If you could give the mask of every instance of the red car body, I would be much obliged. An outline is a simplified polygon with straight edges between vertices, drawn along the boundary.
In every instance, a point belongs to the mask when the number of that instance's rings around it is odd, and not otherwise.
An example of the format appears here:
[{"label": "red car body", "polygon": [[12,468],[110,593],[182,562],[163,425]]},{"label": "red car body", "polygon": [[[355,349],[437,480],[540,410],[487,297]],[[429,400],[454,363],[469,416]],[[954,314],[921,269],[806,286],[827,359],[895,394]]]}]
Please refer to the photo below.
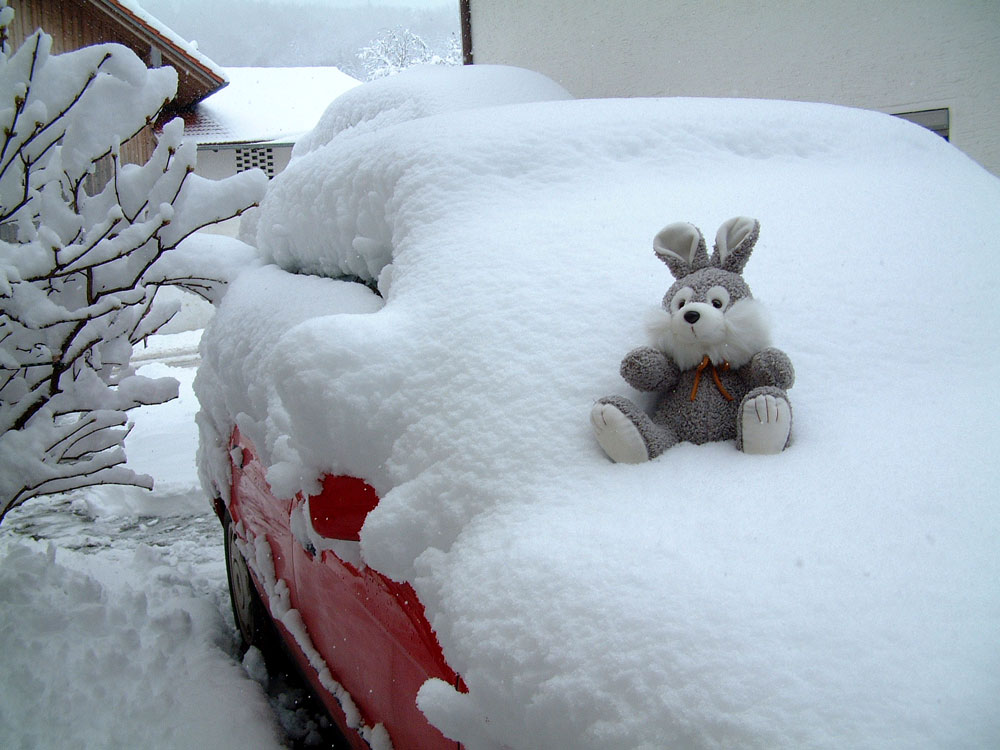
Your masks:
[{"label": "red car body", "polygon": [[318,652],[334,680],[348,692],[364,727],[384,726],[396,748],[455,749],[462,747],[429,724],[415,702],[418,689],[429,678],[438,678],[463,688],[459,677],[448,665],[418,598],[409,583],[398,583],[370,568],[349,563],[327,548],[318,550],[293,534],[291,519],[297,508],[308,501],[308,514],[314,532],[325,539],[357,542],[364,517],[379,503],[375,490],[357,477],[325,476],[321,494],[282,500],[272,495],[256,450],[237,428],[231,438],[232,474],[231,498],[227,508],[236,534],[244,543],[265,538],[269,547],[276,581],[286,582],[290,606],[299,612],[309,642],[304,644],[274,613],[262,571],[249,564],[254,584],[286,644],[352,747],[369,748],[357,726],[358,722],[327,687],[306,652]]}]

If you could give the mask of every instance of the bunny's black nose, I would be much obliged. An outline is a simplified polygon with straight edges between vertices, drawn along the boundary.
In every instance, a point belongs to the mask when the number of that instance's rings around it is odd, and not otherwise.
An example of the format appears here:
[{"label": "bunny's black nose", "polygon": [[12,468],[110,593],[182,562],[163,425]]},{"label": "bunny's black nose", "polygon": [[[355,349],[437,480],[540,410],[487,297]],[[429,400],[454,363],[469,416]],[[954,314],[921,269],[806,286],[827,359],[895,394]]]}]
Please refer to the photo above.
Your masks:
[{"label": "bunny's black nose", "polygon": [[692,310],[685,313],[683,317],[686,322],[693,325],[695,323],[700,319],[700,313]]}]

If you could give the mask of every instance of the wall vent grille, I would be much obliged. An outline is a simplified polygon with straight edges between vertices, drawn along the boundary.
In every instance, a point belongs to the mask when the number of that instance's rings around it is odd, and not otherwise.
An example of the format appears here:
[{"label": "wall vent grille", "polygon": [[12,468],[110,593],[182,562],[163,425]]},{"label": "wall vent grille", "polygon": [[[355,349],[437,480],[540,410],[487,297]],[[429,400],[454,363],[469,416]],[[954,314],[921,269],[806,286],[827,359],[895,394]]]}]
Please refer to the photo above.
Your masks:
[{"label": "wall vent grille", "polygon": [[265,172],[269,178],[275,177],[275,167],[274,150],[271,148],[236,148],[236,171],[240,172],[255,168],[259,168]]}]

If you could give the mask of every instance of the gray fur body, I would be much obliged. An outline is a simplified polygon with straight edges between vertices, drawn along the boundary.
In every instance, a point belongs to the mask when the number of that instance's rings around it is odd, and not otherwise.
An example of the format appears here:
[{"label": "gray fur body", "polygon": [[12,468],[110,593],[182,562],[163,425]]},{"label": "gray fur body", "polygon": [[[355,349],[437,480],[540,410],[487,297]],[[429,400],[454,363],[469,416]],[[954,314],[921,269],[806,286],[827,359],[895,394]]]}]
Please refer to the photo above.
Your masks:
[{"label": "gray fur body", "polygon": [[[678,442],[701,443],[735,439],[739,449],[754,453],[780,452],[790,440],[791,412],[786,392],[794,383],[794,370],[786,354],[767,345],[768,337],[760,312],[740,274],[760,231],[756,220],[737,217],[720,228],[713,256],[710,261],[699,230],[687,224],[669,225],[657,237],[653,247],[678,279],[662,300],[665,314],[660,324],[660,348],[642,347],[630,351],[621,363],[621,376],[636,390],[661,394],[651,417],[623,396],[601,398],[590,417],[599,441],[613,461],[636,462],[654,458]],[[748,445],[744,445],[744,431],[749,431]]]}]

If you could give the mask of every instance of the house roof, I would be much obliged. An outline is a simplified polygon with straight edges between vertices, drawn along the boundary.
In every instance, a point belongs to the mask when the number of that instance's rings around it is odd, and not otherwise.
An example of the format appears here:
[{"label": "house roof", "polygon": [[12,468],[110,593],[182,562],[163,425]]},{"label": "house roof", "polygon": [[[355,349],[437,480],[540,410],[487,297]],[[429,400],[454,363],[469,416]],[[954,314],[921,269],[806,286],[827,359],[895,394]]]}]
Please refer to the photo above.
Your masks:
[{"label": "house roof", "polygon": [[231,84],[199,104],[190,112],[184,114],[185,138],[201,144],[257,143],[276,142],[294,143],[297,138],[314,127],[331,101],[361,82],[333,67],[295,67],[275,68],[253,67],[234,67],[223,69]]},{"label": "house roof", "polygon": [[174,67],[178,74],[178,88],[174,106],[178,108],[189,107],[227,85],[227,78],[222,68],[198,51],[195,45],[185,40],[160,21],[141,8],[134,0],[76,0],[83,5],[115,22],[127,38],[106,40],[124,42],[149,62],[156,63],[154,51],[158,51],[162,64]]}]

